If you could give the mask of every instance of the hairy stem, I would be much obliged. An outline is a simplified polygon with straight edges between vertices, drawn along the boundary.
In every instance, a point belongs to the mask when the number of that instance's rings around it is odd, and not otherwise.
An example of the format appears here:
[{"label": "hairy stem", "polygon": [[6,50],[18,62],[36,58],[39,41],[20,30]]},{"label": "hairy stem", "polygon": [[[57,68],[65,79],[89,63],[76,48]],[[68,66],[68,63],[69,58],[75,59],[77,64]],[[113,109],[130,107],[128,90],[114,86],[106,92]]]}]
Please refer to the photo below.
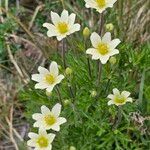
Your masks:
[{"label": "hairy stem", "polygon": [[56,90],[58,94],[59,100],[62,106],[63,106],[63,103],[60,91],[58,86],[56,86]]},{"label": "hairy stem", "polygon": [[65,69],[67,67],[66,64],[65,51],[65,44],[66,42],[64,38],[62,41],[62,53],[63,65]]}]

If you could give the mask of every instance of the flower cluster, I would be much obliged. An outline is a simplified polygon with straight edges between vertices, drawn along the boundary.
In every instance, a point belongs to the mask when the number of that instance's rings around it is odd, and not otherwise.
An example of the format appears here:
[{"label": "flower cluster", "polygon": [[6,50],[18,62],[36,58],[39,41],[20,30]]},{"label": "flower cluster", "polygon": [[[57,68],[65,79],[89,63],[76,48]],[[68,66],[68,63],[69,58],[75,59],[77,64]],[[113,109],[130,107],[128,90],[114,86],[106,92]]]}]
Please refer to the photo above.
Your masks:
[{"label": "flower cluster", "polygon": [[[29,134],[30,140],[26,143],[30,146],[33,147],[37,150],[51,150],[52,146],[51,144],[55,137],[55,134],[46,132],[51,129],[51,130],[58,131],[60,130],[60,125],[66,122],[66,119],[62,117],[59,117],[61,110],[61,106],[58,102],[51,110],[45,106],[41,106],[41,113],[35,113],[32,117],[36,122],[32,125],[40,129],[38,134],[31,132]],[[99,60],[102,64],[106,64],[111,57],[119,53],[119,50],[115,48],[118,46],[121,41],[118,39],[111,39],[111,32],[106,32],[102,38],[98,33],[94,32],[90,35],[90,40],[92,44],[92,47],[86,50],[86,54],[90,54],[93,60]],[[80,30],[80,25],[75,22],[76,15],[73,13],[69,15],[68,10],[63,10],[60,17],[57,13],[51,11],[51,19],[53,24],[45,23],[42,25],[48,29],[47,36],[50,37],[56,36],[58,41],[60,41],[65,38],[69,35],[75,32]],[[64,78],[63,74],[59,74],[59,71],[57,63],[53,61],[50,65],[49,70],[43,67],[38,67],[39,74],[33,74],[31,79],[37,82],[35,85],[35,89],[46,89],[46,92],[51,92],[55,86],[61,82]],[[123,105],[127,102],[132,102],[132,98],[129,97],[130,93],[126,91],[120,92],[117,88],[113,89],[113,94],[108,95],[108,99],[112,99],[108,102],[108,106],[114,104],[118,106]],[[113,7],[113,4],[118,0],[83,0],[87,3],[84,5],[88,8],[90,7],[96,9],[101,14],[105,9],[109,7]],[[83,32],[86,40],[90,33],[89,29],[85,28]],[[72,70],[70,68],[66,68],[66,74],[68,75],[72,74]],[[95,91],[91,93],[93,97],[97,96],[97,93]]]}]

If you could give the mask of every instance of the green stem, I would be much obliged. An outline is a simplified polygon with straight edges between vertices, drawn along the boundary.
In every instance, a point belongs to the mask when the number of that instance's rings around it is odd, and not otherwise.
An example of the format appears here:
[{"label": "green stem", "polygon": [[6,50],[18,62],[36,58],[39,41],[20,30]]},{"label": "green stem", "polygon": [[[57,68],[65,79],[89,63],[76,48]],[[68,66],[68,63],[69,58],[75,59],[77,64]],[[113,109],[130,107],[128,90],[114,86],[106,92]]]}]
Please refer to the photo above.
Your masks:
[{"label": "green stem", "polygon": [[63,102],[61,96],[60,91],[58,86],[56,86],[56,90],[58,94],[59,100],[62,106],[63,107],[64,107]]},{"label": "green stem", "polygon": [[122,115],[121,106],[118,106],[118,110],[115,123],[113,127],[114,130],[117,129],[117,128],[119,125],[122,119]]},{"label": "green stem", "polygon": [[65,44],[66,42],[64,38],[62,41],[62,53],[63,65],[66,70],[66,66],[67,68],[66,64],[65,51]]}]

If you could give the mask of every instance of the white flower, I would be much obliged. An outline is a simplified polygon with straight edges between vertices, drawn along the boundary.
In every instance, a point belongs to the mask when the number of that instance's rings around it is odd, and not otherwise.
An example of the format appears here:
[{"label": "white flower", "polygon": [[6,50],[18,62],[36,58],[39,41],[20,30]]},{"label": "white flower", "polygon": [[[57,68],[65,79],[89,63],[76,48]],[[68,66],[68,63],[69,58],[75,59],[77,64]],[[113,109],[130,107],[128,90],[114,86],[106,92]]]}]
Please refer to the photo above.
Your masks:
[{"label": "white flower", "polygon": [[46,130],[39,130],[39,133],[38,134],[31,132],[27,135],[30,137],[30,140],[27,141],[27,145],[31,147],[34,147],[35,150],[50,150],[52,149],[52,145],[51,144],[55,137],[55,134],[49,133],[51,134],[47,134]]},{"label": "white flower", "polygon": [[53,61],[50,65],[49,70],[46,69],[46,68],[39,66],[41,67],[38,67],[39,74],[33,74],[32,76],[32,80],[37,81],[35,82],[39,82],[35,85],[35,89],[45,89],[48,91],[46,92],[51,92],[56,84],[59,84],[64,77],[63,75],[58,75],[59,73],[58,67],[57,63]]},{"label": "white flower", "polygon": [[47,36],[50,37],[56,36],[58,41],[62,40],[62,39],[71,34],[75,32],[80,30],[80,25],[76,23],[76,25],[75,23],[74,25],[76,16],[73,12],[70,16],[68,13],[69,12],[65,10],[64,9],[62,13],[60,17],[57,13],[51,11],[51,16],[52,22],[53,24],[48,23],[44,23],[43,26],[44,27],[46,27],[48,29]]},{"label": "white flower", "polygon": [[118,0],[83,0],[87,3],[84,5],[88,8],[92,8],[96,9],[99,13],[102,13],[105,9],[109,7],[113,7],[113,4]]},{"label": "white flower", "polygon": [[107,99],[108,98],[111,99],[108,103],[108,105],[112,105],[113,104],[117,105],[117,106],[126,104],[126,102],[132,102],[132,98],[128,97],[130,96],[130,92],[126,91],[124,91],[120,93],[120,91],[119,90],[115,88],[114,90],[113,88],[113,94],[108,95]]},{"label": "white flower", "polygon": [[61,130],[60,129],[60,125],[66,122],[66,119],[62,117],[59,117],[61,110],[61,106],[58,102],[52,109],[52,111],[50,111],[50,109],[43,105],[42,107],[41,105],[41,113],[37,113],[33,114],[32,118],[35,120],[36,120],[36,121],[33,126],[35,127],[39,127],[39,128],[47,130],[51,129],[57,131]]},{"label": "white flower", "polygon": [[92,34],[90,38],[92,45],[95,48],[89,48],[86,52],[87,54],[91,54],[92,55],[92,59],[96,60],[100,59],[100,60],[102,64],[106,64],[106,63],[109,59],[112,56],[119,53],[119,51],[116,47],[121,41],[118,39],[111,40],[111,33],[109,32],[105,33],[105,34],[102,38],[101,40],[101,37],[95,32],[93,33]]}]

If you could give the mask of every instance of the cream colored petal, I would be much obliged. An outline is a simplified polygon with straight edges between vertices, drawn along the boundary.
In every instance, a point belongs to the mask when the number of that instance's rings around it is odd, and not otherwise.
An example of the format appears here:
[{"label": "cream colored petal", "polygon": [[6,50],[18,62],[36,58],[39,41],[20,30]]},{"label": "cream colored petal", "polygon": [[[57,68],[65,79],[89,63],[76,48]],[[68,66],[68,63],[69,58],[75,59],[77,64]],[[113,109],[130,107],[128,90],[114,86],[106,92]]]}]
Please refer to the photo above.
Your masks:
[{"label": "cream colored petal", "polygon": [[28,140],[27,143],[27,145],[31,147],[35,147],[36,145],[36,143],[32,140]]},{"label": "cream colored petal", "polygon": [[114,95],[112,94],[110,94],[106,97],[112,99],[114,98]]},{"label": "cream colored petal", "polygon": [[57,76],[56,80],[56,84],[59,84],[64,78],[64,76],[62,75],[58,75],[60,76]]},{"label": "cream colored petal", "polygon": [[102,38],[102,42],[106,43],[110,43],[111,41],[111,33],[110,32],[106,32]]},{"label": "cream colored petal", "polygon": [[113,94],[116,95],[118,95],[119,94],[120,96],[120,91],[116,88],[113,89]]},{"label": "cream colored petal", "polygon": [[47,36],[50,37],[57,36],[58,34],[57,30],[56,29],[56,28],[52,30],[48,30],[47,32]]},{"label": "cream colored petal", "polygon": [[45,83],[42,82],[35,84],[35,89],[45,89],[49,86]]},{"label": "cream colored petal", "polygon": [[51,85],[47,87],[49,88],[46,89],[47,92],[51,92],[53,89],[55,85]]},{"label": "cream colored petal", "polygon": [[55,131],[60,131],[60,126],[57,124],[54,125],[50,128]]},{"label": "cream colored petal", "polygon": [[71,34],[75,32],[80,30],[80,24],[74,24],[70,29],[69,34]]},{"label": "cream colored petal", "polygon": [[97,48],[98,45],[101,41],[101,37],[95,32],[93,32],[90,37],[91,42],[93,47],[96,48]]},{"label": "cream colored petal", "polygon": [[66,37],[66,33],[65,35],[61,35],[57,36],[57,40],[60,41]]},{"label": "cream colored petal", "polygon": [[52,109],[52,112],[57,118],[60,114],[61,110],[61,106],[58,102]]},{"label": "cream colored petal", "polygon": [[36,139],[38,136],[38,134],[31,132],[29,132],[28,135],[28,137],[32,139],[32,138]]},{"label": "cream colored petal", "polygon": [[57,123],[60,125],[66,123],[67,121],[65,118],[61,117],[60,117],[57,119]]},{"label": "cream colored petal", "polygon": [[36,113],[32,115],[32,117],[35,121],[36,120],[42,119],[43,115],[39,113]]},{"label": "cream colored petal", "polygon": [[127,102],[133,102],[133,99],[131,98],[127,98]]},{"label": "cream colored petal", "polygon": [[130,92],[126,91],[125,91],[124,91],[120,94],[123,96],[127,98],[128,96],[129,98]]},{"label": "cream colored petal", "polygon": [[59,72],[57,63],[54,61],[52,61],[49,68],[51,74],[52,73],[56,78],[56,75],[57,77]]},{"label": "cream colored petal", "polygon": [[110,56],[108,55],[104,56],[106,55],[102,56],[100,56],[100,60],[102,64],[106,64],[109,59]]},{"label": "cream colored petal", "polygon": [[52,143],[56,135],[51,133],[49,135],[48,133],[49,142]]},{"label": "cream colored petal", "polygon": [[111,100],[110,101],[109,100],[107,104],[110,105],[114,104],[114,102],[115,101]]},{"label": "cream colored petal", "polygon": [[31,78],[34,82],[35,81],[39,82],[43,81],[43,76],[40,74],[33,74]]},{"label": "cream colored petal", "polygon": [[38,69],[39,73],[42,74],[48,74],[49,72],[46,68],[39,66]]},{"label": "cream colored petal", "polygon": [[48,137],[48,135],[45,129],[40,128],[38,132],[39,134],[40,135],[44,135],[42,136]]},{"label": "cream colored petal", "polygon": [[121,41],[119,39],[115,39],[111,41],[110,44],[109,44],[111,49],[115,49],[117,46]]},{"label": "cream colored petal", "polygon": [[41,110],[42,114],[46,115],[50,113],[50,109],[44,105],[42,107],[41,105]]},{"label": "cream colored petal", "polygon": [[63,10],[62,14],[61,15],[61,21],[64,22],[68,23],[68,17],[69,19],[68,11],[67,10]]},{"label": "cream colored petal", "polygon": [[95,54],[97,50],[94,48],[90,48],[86,50],[86,54],[91,54],[91,55]]},{"label": "cream colored petal", "polygon": [[96,60],[100,59],[100,55],[99,54],[95,52],[94,54],[93,52],[92,59],[94,60]]},{"label": "cream colored petal", "polygon": [[58,22],[62,21],[61,20],[60,16],[56,13],[51,11],[51,19],[54,25],[56,26],[58,23]]},{"label": "cream colored petal", "polygon": [[69,18],[68,22],[71,27],[75,22],[76,14],[72,13],[69,17]]},{"label": "cream colored petal", "polygon": [[52,145],[50,143],[49,146],[43,150],[51,150],[52,149]]},{"label": "cream colored petal", "polygon": [[119,50],[118,49],[114,49],[110,51],[109,54],[111,56],[118,54],[119,54]]},{"label": "cream colored petal", "polygon": [[48,29],[48,30],[52,30],[57,28],[52,24],[48,23],[44,23],[43,26],[44,27]]}]

